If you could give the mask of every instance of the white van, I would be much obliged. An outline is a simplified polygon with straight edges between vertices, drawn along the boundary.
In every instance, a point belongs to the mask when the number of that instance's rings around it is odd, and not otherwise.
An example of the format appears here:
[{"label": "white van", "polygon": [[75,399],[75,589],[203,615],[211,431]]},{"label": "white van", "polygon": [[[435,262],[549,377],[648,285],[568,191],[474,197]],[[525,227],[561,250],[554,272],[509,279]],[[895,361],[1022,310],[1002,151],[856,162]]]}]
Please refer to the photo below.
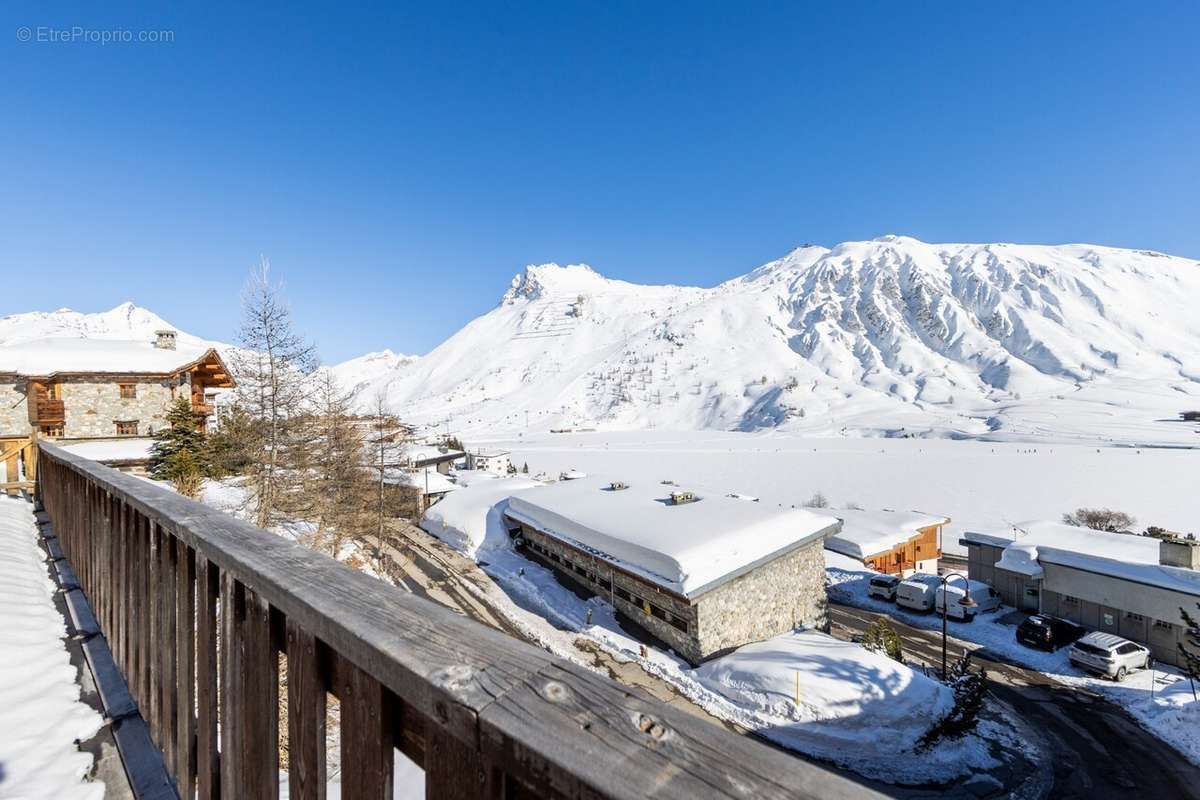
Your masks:
[{"label": "white van", "polygon": [[935,605],[935,592],[940,580],[938,576],[922,573],[917,573],[900,582],[896,591],[896,602],[897,606],[920,611],[930,611]]},{"label": "white van", "polygon": [[970,596],[976,605],[969,607],[961,604],[964,594],[963,581],[956,580],[936,590],[935,612],[941,615],[948,594],[950,601],[946,616],[951,619],[971,621],[976,615],[996,610],[1001,604],[999,595],[988,585],[979,581],[969,581]]}]

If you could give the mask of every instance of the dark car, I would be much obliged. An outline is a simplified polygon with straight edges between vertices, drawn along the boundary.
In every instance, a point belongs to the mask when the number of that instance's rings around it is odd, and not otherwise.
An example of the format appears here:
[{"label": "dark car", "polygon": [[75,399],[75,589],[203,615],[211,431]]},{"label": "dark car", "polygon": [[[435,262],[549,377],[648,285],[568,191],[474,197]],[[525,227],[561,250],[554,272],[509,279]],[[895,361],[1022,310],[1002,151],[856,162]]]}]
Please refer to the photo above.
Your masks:
[{"label": "dark car", "polygon": [[1050,651],[1074,642],[1086,633],[1084,628],[1072,622],[1047,615],[1037,614],[1027,618],[1018,625],[1016,632],[1016,638],[1019,643],[1039,649]]}]

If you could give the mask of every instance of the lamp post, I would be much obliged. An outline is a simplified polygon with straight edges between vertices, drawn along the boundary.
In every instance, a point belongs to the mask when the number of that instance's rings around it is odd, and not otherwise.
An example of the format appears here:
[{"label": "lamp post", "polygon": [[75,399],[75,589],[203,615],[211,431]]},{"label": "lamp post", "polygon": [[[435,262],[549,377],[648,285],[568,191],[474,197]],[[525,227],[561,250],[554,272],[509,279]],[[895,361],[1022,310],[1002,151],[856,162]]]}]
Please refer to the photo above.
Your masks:
[{"label": "lamp post", "polygon": [[946,590],[952,578],[960,577],[963,581],[964,598],[958,603],[968,609],[977,605],[970,595],[970,587],[968,578],[960,573],[952,573],[942,576],[939,588],[942,598],[942,660],[941,675],[943,682],[947,674],[947,614],[949,602],[949,597]]}]

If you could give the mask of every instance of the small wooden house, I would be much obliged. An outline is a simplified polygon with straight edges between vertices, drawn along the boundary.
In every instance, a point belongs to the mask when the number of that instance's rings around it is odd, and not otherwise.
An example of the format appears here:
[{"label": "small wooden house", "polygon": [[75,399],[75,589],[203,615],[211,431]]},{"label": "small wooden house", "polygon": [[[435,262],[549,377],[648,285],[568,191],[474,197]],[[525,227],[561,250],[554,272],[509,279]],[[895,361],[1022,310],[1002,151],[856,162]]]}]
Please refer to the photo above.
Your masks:
[{"label": "small wooden house", "polygon": [[951,521],[947,517],[912,511],[841,509],[822,509],[843,522],[841,532],[825,540],[825,548],[862,561],[866,567],[879,572],[906,577],[917,572],[936,574],[941,553],[941,536],[943,527]]}]

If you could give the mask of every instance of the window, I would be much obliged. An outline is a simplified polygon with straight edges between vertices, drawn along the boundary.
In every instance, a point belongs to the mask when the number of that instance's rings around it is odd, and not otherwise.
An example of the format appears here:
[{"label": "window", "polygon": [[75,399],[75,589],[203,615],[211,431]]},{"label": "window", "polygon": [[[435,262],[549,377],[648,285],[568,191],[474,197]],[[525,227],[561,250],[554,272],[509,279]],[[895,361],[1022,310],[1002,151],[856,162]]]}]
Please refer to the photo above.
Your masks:
[{"label": "window", "polygon": [[1122,655],[1128,655],[1136,652],[1140,649],[1135,645],[1131,643],[1121,645],[1117,650],[1117,652]]},{"label": "window", "polygon": [[62,437],[64,432],[64,425],[42,425],[40,428],[40,434],[47,437],[54,438]]},{"label": "window", "polygon": [[117,435],[127,436],[136,436],[138,433],[138,421],[134,420],[135,421],[116,421],[115,423]]},{"label": "window", "polygon": [[1131,612],[1127,612],[1124,617],[1128,620],[1136,622],[1143,622],[1144,618],[1142,615]]},{"label": "window", "polygon": [[119,395],[121,399],[134,399],[137,397],[136,384],[128,383],[121,383],[119,386]]},{"label": "window", "polygon": [[61,393],[60,384],[56,383],[49,383],[46,388],[46,395],[48,400],[61,400]]},{"label": "window", "polygon": [[1162,629],[1171,629],[1173,626],[1171,622],[1160,620],[1154,620],[1154,627]]},{"label": "window", "polygon": [[685,633],[688,633],[688,626],[687,622],[677,617],[671,616],[670,623],[676,628]]},{"label": "window", "polygon": [[1064,605],[1078,605],[1079,599],[1073,596],[1067,595],[1062,595],[1061,600]]}]

